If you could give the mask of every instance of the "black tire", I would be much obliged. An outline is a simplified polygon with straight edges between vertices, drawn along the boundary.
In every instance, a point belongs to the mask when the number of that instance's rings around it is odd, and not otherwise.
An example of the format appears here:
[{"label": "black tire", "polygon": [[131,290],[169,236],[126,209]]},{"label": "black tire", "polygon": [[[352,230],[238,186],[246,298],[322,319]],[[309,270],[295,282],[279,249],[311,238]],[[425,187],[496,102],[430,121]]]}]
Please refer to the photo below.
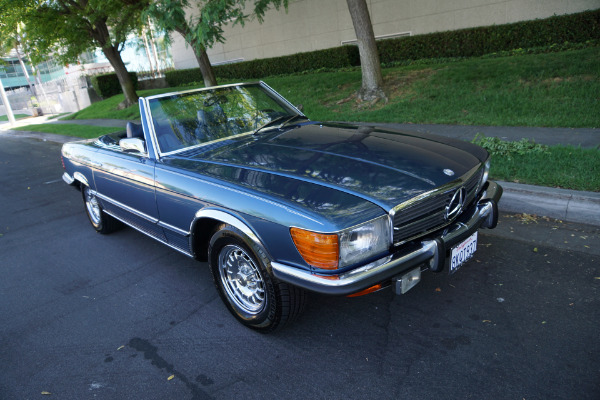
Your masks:
[{"label": "black tire", "polygon": [[270,274],[265,267],[267,260],[266,256],[260,250],[254,251],[249,248],[241,238],[241,234],[235,227],[223,224],[213,233],[209,246],[209,262],[214,281],[222,300],[234,317],[244,325],[260,332],[266,333],[282,328],[285,324],[293,321],[304,309],[306,294],[302,289],[279,281]]},{"label": "black tire", "polygon": [[84,207],[89,220],[96,231],[102,234],[108,234],[113,232],[122,228],[123,224],[118,220],[111,216],[105,213],[94,192],[88,186],[82,185],[81,191],[84,203]]}]

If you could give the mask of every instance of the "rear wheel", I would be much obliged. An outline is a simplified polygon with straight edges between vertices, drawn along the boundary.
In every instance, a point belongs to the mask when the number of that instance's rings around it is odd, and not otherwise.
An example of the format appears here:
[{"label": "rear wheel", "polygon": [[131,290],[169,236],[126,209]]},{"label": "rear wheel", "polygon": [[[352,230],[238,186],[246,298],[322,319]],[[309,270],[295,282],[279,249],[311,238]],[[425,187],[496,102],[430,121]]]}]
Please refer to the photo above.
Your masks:
[{"label": "rear wheel", "polygon": [[300,289],[277,280],[269,274],[265,267],[266,258],[258,250],[256,255],[242,240],[236,229],[229,225],[222,225],[212,237],[209,250],[209,258],[211,269],[216,286],[222,299],[230,311],[240,322],[249,327],[262,332],[269,332],[283,327],[286,323],[294,320],[303,310],[305,302],[305,292]]},{"label": "rear wheel", "polygon": [[103,234],[107,234],[116,231],[122,227],[122,223],[113,217],[104,212],[94,192],[87,186],[82,186],[82,194],[85,207],[86,213],[92,225],[96,231]]}]

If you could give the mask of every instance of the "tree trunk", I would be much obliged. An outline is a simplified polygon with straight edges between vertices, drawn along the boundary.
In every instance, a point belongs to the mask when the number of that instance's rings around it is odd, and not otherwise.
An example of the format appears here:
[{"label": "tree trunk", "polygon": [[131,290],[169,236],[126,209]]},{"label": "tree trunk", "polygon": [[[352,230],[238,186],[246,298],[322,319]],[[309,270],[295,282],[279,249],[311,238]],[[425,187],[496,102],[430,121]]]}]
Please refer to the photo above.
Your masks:
[{"label": "tree trunk", "polygon": [[16,124],[15,123],[15,117],[8,99],[1,81],[0,79],[0,97],[2,100],[2,104],[4,105],[10,125]]},{"label": "tree trunk", "polygon": [[160,76],[161,70],[160,65],[158,57],[154,34],[152,26],[152,24],[149,17],[148,18],[148,24],[150,36],[150,41],[154,58],[157,74],[157,78],[159,74]]},{"label": "tree trunk", "polygon": [[147,33],[145,29],[142,29],[142,34],[146,55],[148,60],[151,73],[151,74],[153,78],[157,78],[157,73],[155,73],[155,69],[154,68],[152,59],[150,54],[150,50],[148,40],[146,34]]},{"label": "tree trunk", "polygon": [[24,62],[18,48],[18,41],[14,48],[15,51],[17,55],[18,60],[20,64],[29,87],[32,95],[35,97],[38,102],[36,92],[32,83]]},{"label": "tree trunk", "polygon": [[362,86],[358,94],[359,99],[366,101],[374,101],[380,99],[387,101],[386,95],[383,90],[383,80],[381,70],[380,61],[370,17],[366,2],[365,0],[347,0],[348,9],[350,13],[357,38],[360,56],[362,76]]},{"label": "tree trunk", "polygon": [[[55,113],[54,112],[50,106],[43,84],[41,77],[41,74],[39,68],[34,66],[32,62],[31,66],[34,73],[34,80],[36,83],[36,91],[38,87],[39,88],[41,92],[43,100],[44,101],[46,106],[50,111],[53,115]],[[24,52],[27,57],[30,61],[31,63],[31,57],[29,53],[25,48]],[[39,107],[43,108],[41,102]]]},{"label": "tree trunk", "polygon": [[103,53],[108,59],[116,74],[125,97],[125,101],[119,106],[124,108],[128,107],[138,102],[138,96],[136,92],[132,81],[119,52],[116,46],[106,45],[108,46],[102,48]]},{"label": "tree trunk", "polygon": [[174,31],[178,32],[191,47],[198,63],[203,77],[205,87],[217,86],[217,81],[205,48],[203,44],[190,38],[190,28],[184,20]]},{"label": "tree trunk", "polygon": [[203,77],[205,87],[217,86],[217,81],[211,64],[205,49],[201,44],[192,43],[192,49],[193,49]]}]

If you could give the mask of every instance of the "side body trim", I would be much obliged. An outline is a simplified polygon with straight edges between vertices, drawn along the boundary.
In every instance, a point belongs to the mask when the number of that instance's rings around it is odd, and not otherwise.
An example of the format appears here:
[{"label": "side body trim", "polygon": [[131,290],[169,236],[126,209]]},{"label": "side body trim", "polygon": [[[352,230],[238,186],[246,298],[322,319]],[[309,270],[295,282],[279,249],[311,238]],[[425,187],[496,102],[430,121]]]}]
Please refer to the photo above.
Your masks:
[{"label": "side body trim", "polygon": [[182,236],[186,237],[190,236],[190,232],[188,231],[183,230],[172,225],[159,221],[158,224],[161,227],[172,231]]},{"label": "side body trim", "polygon": [[157,219],[139,211],[121,203],[109,197],[99,193],[95,192],[94,194],[99,198],[127,211],[154,224],[158,223],[158,219]]},{"label": "side body trim", "polygon": [[150,237],[171,248],[187,256],[193,258],[192,254],[172,245],[165,241],[147,232],[146,232],[131,224],[114,214],[106,210],[102,210],[105,212],[110,215],[114,218],[117,219],[125,224],[141,233],[145,234],[145,235]]}]

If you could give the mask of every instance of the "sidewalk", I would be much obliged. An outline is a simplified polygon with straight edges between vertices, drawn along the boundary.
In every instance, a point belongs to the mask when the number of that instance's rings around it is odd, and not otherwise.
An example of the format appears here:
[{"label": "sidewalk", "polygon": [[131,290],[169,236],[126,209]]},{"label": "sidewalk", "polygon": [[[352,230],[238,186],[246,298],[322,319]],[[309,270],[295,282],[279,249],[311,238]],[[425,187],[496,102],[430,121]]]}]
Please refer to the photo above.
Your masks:
[{"label": "sidewalk", "polygon": [[70,124],[89,125],[93,126],[116,127],[123,127],[125,130],[125,127],[128,122],[133,122],[139,124],[140,122],[139,120],[135,120],[127,121],[129,120],[107,119],[83,119],[79,120],[50,120],[45,123],[62,124]]},{"label": "sidewalk", "polygon": [[[499,182],[504,189],[504,193],[499,205],[500,210],[505,212],[534,214],[562,220],[600,226],[600,193],[560,189],[504,182]],[[375,126],[390,129],[430,133],[470,141],[479,133],[492,137],[497,136],[504,140],[517,141],[527,137],[538,143],[548,145],[570,145],[591,148],[600,148],[600,129],[584,128],[545,128],[511,127],[465,126],[422,124],[404,124],[360,123],[362,125]],[[125,127],[127,120],[94,120],[46,121],[47,117],[37,117],[16,121],[19,126],[42,123],[61,123],[116,127]],[[42,133],[10,130],[8,124],[0,124],[0,135],[28,137],[63,143],[80,139],[66,136]]]},{"label": "sidewalk", "polygon": [[[8,131],[15,127],[23,127],[28,125],[41,124],[73,124],[86,125],[110,127],[123,127],[124,129],[128,121],[127,120],[111,119],[97,119],[75,120],[66,120],[50,119],[52,116],[42,116],[36,117],[25,118],[17,120],[15,124],[11,126],[9,123],[4,121],[0,122],[0,131]],[[141,123],[139,121],[131,120],[131,122]]]}]

